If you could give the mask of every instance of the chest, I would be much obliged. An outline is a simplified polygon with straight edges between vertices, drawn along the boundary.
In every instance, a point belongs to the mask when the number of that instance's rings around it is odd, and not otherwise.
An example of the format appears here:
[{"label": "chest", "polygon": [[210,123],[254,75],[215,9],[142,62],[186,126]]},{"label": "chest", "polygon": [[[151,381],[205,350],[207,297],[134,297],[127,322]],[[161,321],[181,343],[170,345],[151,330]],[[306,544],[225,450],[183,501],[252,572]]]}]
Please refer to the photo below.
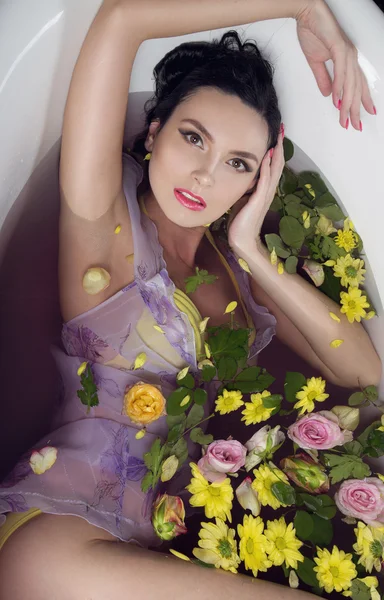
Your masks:
[{"label": "chest", "polygon": [[[199,311],[203,318],[210,317],[208,324],[210,326],[219,326],[223,324],[231,322],[231,314],[225,314],[225,310],[229,303],[236,300],[238,304],[234,314],[234,323],[240,327],[247,328],[247,322],[246,317],[242,309],[235,286],[227,270],[221,261],[215,249],[208,243],[196,254],[196,263],[200,270],[205,269],[209,275],[214,275],[216,278],[213,283],[203,283],[197,286],[197,290],[188,294],[188,295]],[[185,279],[195,275],[195,271],[179,264],[175,264],[165,253],[164,257],[167,263],[168,274],[176,286],[186,293],[186,286]]]}]

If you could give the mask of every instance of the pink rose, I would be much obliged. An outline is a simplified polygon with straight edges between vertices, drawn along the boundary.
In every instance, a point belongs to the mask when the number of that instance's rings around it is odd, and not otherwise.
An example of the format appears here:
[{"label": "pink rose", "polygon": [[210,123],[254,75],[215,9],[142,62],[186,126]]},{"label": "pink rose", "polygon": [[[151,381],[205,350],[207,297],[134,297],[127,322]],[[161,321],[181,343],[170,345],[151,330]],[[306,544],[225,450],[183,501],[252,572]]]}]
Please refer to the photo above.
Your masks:
[{"label": "pink rose", "polygon": [[384,483],[374,476],[363,480],[355,479],[344,481],[335,495],[335,501],[339,509],[344,515],[356,518],[373,527],[382,527],[384,524]]},{"label": "pink rose", "polygon": [[352,433],[347,430],[342,430],[339,425],[338,417],[330,411],[318,411],[320,412],[310,414],[299,419],[288,428],[287,434],[290,439],[303,449],[314,449],[321,450],[330,449],[336,446],[344,444],[352,440]]},{"label": "pink rose", "polygon": [[198,468],[206,479],[211,482],[220,482],[224,480],[227,473],[236,473],[245,463],[245,459],[247,450],[241,443],[235,440],[225,441],[227,440],[218,440],[211,443],[207,448],[206,453],[198,462]]}]

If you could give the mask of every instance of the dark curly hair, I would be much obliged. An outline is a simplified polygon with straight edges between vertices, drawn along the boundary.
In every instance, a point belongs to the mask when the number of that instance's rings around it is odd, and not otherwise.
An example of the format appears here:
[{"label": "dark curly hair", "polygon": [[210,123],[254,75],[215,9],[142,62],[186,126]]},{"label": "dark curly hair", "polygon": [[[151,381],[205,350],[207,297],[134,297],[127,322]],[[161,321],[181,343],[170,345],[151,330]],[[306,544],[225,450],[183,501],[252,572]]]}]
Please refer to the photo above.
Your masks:
[{"label": "dark curly hair", "polygon": [[192,96],[200,87],[213,87],[228,94],[238,96],[244,103],[258,112],[266,121],[269,131],[268,149],[276,145],[281,122],[281,118],[276,92],[273,85],[273,69],[269,62],[263,58],[255,42],[251,41],[242,42],[238,34],[234,29],[225,33],[220,40],[215,39],[210,42],[203,41],[182,43],[167,53],[154,68],[155,86],[155,93],[145,104],[146,125],[143,131],[135,138],[131,152],[142,159],[148,153],[144,145],[150,124],[155,118],[160,120],[160,129],[164,126],[178,105]]}]

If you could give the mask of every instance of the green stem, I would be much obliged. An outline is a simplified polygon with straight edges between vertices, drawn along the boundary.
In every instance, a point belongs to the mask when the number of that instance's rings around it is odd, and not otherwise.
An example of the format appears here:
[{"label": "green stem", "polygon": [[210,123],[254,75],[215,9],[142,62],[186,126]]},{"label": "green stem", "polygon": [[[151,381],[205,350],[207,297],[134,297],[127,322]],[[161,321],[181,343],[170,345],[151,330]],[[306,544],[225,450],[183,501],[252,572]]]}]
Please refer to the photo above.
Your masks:
[{"label": "green stem", "polygon": [[176,445],[176,443],[190,431],[196,427],[200,425],[204,422],[210,419],[215,416],[215,413],[212,413],[212,414],[202,420],[183,432],[183,434],[171,445]]}]

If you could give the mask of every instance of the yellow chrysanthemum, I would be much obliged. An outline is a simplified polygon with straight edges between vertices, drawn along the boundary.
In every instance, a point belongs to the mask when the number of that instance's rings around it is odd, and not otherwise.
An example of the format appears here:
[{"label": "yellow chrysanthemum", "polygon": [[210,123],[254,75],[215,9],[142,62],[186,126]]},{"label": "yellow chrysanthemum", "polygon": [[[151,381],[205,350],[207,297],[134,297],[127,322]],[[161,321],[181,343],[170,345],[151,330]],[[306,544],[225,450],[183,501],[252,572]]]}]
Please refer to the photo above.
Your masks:
[{"label": "yellow chrysanthemum", "polygon": [[242,400],[243,394],[239,391],[229,391],[224,389],[222,395],[219,395],[215,402],[216,407],[215,411],[220,413],[220,416],[231,412],[237,410],[240,406],[244,405],[244,401]]},{"label": "yellow chrysanthemum", "polygon": [[213,523],[201,523],[202,528],[199,533],[200,539],[198,543],[200,548],[194,548],[193,553],[195,557],[205,563],[214,565],[217,568],[237,573],[237,568],[241,562],[237,552],[237,543],[235,539],[235,530],[228,527],[223,520],[216,518],[216,525]]},{"label": "yellow chrysanthemum", "polygon": [[307,412],[309,413],[313,411],[315,407],[314,401],[322,402],[328,398],[329,394],[324,393],[326,381],[319,377],[318,378],[312,377],[307,380],[307,385],[303,386],[302,390],[296,393],[296,398],[300,401],[294,404],[294,408],[301,409],[298,416],[300,416]]},{"label": "yellow chrysanthemum", "polygon": [[264,533],[267,538],[271,543],[271,547],[269,550],[269,558],[274,566],[279,566],[284,563],[287,568],[297,569],[298,562],[304,562],[304,557],[298,549],[304,544],[296,537],[296,533],[292,523],[286,524],[284,517],[279,518],[281,519],[267,522],[267,528]]},{"label": "yellow chrysanthemum", "polygon": [[259,516],[255,518],[251,515],[244,515],[243,521],[243,525],[239,524],[237,528],[238,534],[240,538],[240,557],[244,564],[246,569],[252,571],[254,577],[257,577],[259,571],[265,571],[273,565],[267,557],[267,552],[270,548],[270,543],[263,533],[264,528],[264,524],[262,520]]},{"label": "yellow chrysanthemum", "polygon": [[365,308],[367,308],[370,306],[365,295],[362,295],[361,290],[355,287],[349,287],[348,292],[340,292],[341,306],[342,304],[340,311],[345,314],[349,322],[352,323],[355,321],[360,322],[362,317],[363,319],[366,314]]},{"label": "yellow chrysanthemum", "polygon": [[245,408],[241,413],[243,416],[241,420],[244,421],[247,426],[252,424],[256,424],[269,419],[270,415],[274,408],[268,408],[264,407],[263,402],[263,398],[270,396],[271,394],[269,391],[265,390],[261,393],[250,394],[251,402],[245,403]]},{"label": "yellow chrysanthemum", "polygon": [[215,482],[211,483],[206,480],[199,470],[195,463],[190,463],[193,476],[190,483],[186,488],[192,495],[189,501],[192,506],[199,507],[205,506],[205,516],[208,518],[218,517],[224,521],[227,520],[231,523],[231,513],[233,496],[234,496],[229,477],[222,482]]},{"label": "yellow chrysanthemum", "polygon": [[364,274],[366,271],[364,268],[364,261],[358,258],[354,259],[349,253],[344,257],[339,257],[336,262],[333,268],[335,276],[341,278],[341,285],[345,287],[351,286],[352,287],[357,287],[365,280]]},{"label": "yellow chrysanthemum", "polygon": [[319,582],[319,586],[329,593],[333,591],[340,592],[347,590],[351,587],[352,581],[358,575],[354,564],[352,561],[352,554],[340,550],[334,545],[331,553],[326,549],[317,548],[317,555],[314,559],[317,566],[313,569]]},{"label": "yellow chrysanthemum", "polygon": [[374,567],[378,572],[381,570],[381,562],[384,561],[384,533],[383,528],[373,528],[359,521],[356,528],[354,530],[356,537],[356,542],[353,546],[353,548],[360,557],[358,563],[363,565],[369,573],[370,573]]},{"label": "yellow chrysanthemum", "polygon": [[271,490],[272,485],[276,483],[281,482],[288,484],[289,482],[287,477],[284,472],[274,466],[270,467],[270,466],[261,464],[258,468],[253,471],[255,478],[251,485],[253,489],[257,492],[260,503],[264,506],[270,506],[275,510],[280,507],[285,505],[280,502],[275,496]]},{"label": "yellow chrysanthemum", "polygon": [[349,252],[356,247],[357,243],[355,234],[350,230],[343,230],[339,229],[334,239],[335,242],[338,247],[343,248],[347,252]]}]

